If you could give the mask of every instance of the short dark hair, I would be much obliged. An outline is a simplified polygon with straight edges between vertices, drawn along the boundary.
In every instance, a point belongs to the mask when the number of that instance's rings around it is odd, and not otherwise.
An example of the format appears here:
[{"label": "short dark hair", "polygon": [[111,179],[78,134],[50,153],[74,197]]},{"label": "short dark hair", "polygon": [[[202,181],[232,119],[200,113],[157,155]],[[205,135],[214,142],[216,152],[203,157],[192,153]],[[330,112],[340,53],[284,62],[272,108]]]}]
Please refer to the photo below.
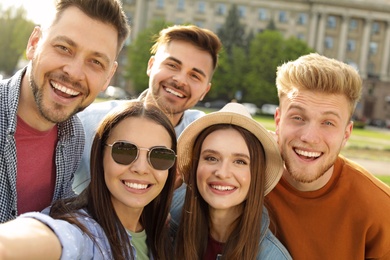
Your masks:
[{"label": "short dark hair", "polygon": [[216,34],[210,30],[193,25],[174,25],[161,30],[155,41],[155,43],[151,49],[151,53],[155,54],[160,46],[166,44],[170,43],[172,41],[182,41],[187,42],[192,44],[198,48],[207,52],[211,55],[213,62],[213,69],[215,70],[217,66],[218,60],[218,54],[222,48],[222,44],[220,40]]},{"label": "short dark hair", "polygon": [[117,54],[118,55],[122,48],[126,39],[130,33],[130,26],[128,22],[128,18],[123,10],[121,0],[56,0],[55,5],[56,13],[55,20],[52,22],[54,23],[59,19],[64,10],[72,6],[76,7],[88,16],[92,18],[100,21],[104,23],[110,24],[114,26],[118,33],[118,37]]}]

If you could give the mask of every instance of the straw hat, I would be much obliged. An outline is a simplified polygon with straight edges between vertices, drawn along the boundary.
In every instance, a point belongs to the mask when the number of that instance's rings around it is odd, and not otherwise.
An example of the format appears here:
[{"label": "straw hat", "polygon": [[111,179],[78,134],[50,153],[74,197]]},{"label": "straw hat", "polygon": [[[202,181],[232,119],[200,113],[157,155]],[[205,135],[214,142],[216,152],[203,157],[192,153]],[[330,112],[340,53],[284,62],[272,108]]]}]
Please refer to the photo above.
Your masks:
[{"label": "straw hat", "polygon": [[178,139],[178,170],[184,176],[184,180],[188,180],[189,169],[191,165],[193,154],[193,149],[194,143],[199,134],[205,129],[210,126],[218,124],[230,124],[240,126],[255,135],[263,146],[265,153],[266,170],[265,183],[265,195],[269,193],[276,185],[281,177],[284,169],[282,159],[277,145],[271,133],[251,117],[247,109],[242,104],[236,103],[228,103],[219,111],[210,113],[196,120],[186,127]]}]

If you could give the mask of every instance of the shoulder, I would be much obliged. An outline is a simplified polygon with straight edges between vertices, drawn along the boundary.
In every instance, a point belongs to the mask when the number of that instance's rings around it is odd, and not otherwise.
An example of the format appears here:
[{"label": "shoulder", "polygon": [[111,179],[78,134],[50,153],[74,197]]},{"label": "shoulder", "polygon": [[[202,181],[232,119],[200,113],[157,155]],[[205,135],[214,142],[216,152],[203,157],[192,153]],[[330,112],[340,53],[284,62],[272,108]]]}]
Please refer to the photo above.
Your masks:
[{"label": "shoulder", "polygon": [[339,181],[343,183],[342,187],[346,187],[352,190],[357,189],[356,191],[361,195],[369,197],[382,196],[388,201],[390,206],[390,187],[381,181],[363,167],[355,162],[346,158],[342,156],[339,156],[335,164],[335,172],[338,172],[340,175],[340,179]]},{"label": "shoulder", "polygon": [[285,247],[282,244],[272,233],[269,229],[267,229],[265,235],[264,239],[260,242],[260,250],[259,254],[257,258],[260,259],[292,259],[289,253]]},{"label": "shoulder", "polygon": [[261,230],[260,248],[259,251],[258,259],[292,259],[288,251],[283,245],[274,235],[270,230],[269,227],[270,222],[267,208],[263,207]]},{"label": "shoulder", "polygon": [[189,109],[185,111],[181,120],[177,126],[175,126],[175,130],[178,137],[184,129],[190,124],[197,119],[205,115],[206,114],[202,111],[194,109]]},{"label": "shoulder", "polygon": [[113,109],[120,105],[125,103],[129,101],[127,100],[109,100],[111,101],[95,102],[91,104],[86,108],[82,111],[77,114],[80,119],[84,125],[84,121],[88,121],[92,119],[101,119],[109,112]]}]

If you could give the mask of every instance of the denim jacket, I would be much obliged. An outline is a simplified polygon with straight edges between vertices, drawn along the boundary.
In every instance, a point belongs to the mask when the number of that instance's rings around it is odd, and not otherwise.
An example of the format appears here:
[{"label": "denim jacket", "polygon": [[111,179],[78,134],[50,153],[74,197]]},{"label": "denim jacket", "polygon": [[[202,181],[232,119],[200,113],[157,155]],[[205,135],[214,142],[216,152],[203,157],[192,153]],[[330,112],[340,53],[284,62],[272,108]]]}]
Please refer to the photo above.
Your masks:
[{"label": "denim jacket", "polygon": [[[95,241],[93,240],[76,226],[66,221],[52,218],[46,214],[34,212],[19,215],[23,218],[33,218],[38,220],[48,226],[53,231],[60,241],[62,248],[61,260],[74,260],[72,259],[87,260],[93,259],[96,260],[108,260],[113,259],[111,248],[105,233],[101,226],[91,217],[79,217],[78,221],[84,225],[94,237]],[[137,260],[137,257],[135,247],[132,245],[133,254]],[[128,233],[129,238],[131,243],[132,236]],[[84,215],[87,211],[81,210]],[[153,256],[150,256],[150,259],[153,260]]]},{"label": "denim jacket", "polygon": [[[280,242],[272,233],[269,229],[270,220],[269,218],[267,209],[264,207],[263,209],[261,231],[261,234],[259,244],[259,254],[256,259],[262,259],[283,260],[292,259],[290,255],[284,246]],[[175,191],[172,202],[170,211],[171,217],[170,228],[173,235],[178,231],[179,222],[180,222],[182,208],[184,203],[186,188],[184,183],[180,188]]]}]

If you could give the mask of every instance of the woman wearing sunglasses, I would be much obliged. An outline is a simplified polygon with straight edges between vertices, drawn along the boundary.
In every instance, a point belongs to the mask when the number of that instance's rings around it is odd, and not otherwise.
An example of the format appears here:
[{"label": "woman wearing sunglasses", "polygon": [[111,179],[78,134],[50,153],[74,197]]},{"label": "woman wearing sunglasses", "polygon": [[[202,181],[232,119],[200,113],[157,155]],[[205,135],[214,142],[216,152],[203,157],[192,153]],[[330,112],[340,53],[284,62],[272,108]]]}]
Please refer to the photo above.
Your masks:
[{"label": "woman wearing sunglasses", "polygon": [[40,259],[128,259],[172,259],[172,248],[166,223],[175,182],[176,137],[174,130],[167,116],[154,106],[135,101],[126,104],[105,117],[97,130],[91,150],[91,184],[77,197],[55,202],[50,209],[50,216],[40,213],[27,213],[10,222],[0,225],[0,255],[6,255],[13,259]]},{"label": "woman wearing sunglasses", "polygon": [[[283,171],[283,163],[277,146],[271,134],[253,119],[243,105],[236,103],[229,103],[220,111],[208,114],[196,120],[187,127],[180,136],[178,142],[178,168],[187,184],[187,190],[184,198],[184,193],[177,193],[171,209],[171,227],[174,233],[180,223],[175,241],[176,247],[176,259],[203,259],[207,260],[230,259],[292,259],[284,247],[269,230],[269,218],[266,210],[263,206],[264,196],[272,190],[279,180]],[[184,206],[179,205],[184,200]]]}]

